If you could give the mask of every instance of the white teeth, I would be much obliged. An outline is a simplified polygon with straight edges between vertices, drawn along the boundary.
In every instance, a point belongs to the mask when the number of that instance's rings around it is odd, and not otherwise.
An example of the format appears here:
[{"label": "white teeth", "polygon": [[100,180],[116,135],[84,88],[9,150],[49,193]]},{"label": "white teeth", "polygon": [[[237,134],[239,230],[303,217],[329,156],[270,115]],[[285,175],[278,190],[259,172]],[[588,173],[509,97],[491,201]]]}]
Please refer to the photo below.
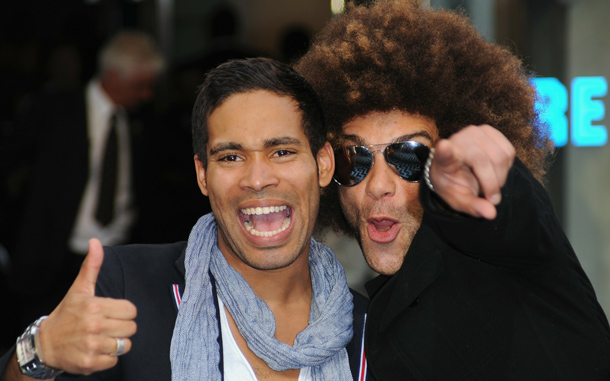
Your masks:
[{"label": "white teeth", "polygon": [[[290,217],[288,214],[283,222],[281,228],[274,231],[259,231],[254,228],[252,221],[248,219],[244,220],[244,225],[247,231],[251,234],[256,236],[267,237],[271,237],[282,232],[286,230],[290,224]],[[248,216],[251,215],[266,215],[272,213],[277,213],[283,211],[287,209],[286,204],[281,206],[260,207],[241,209],[241,213]]]},{"label": "white teeth", "polygon": [[259,207],[242,209],[241,212],[246,215],[261,215],[265,214],[276,213],[284,210],[288,207],[285,204],[281,206]]},{"label": "white teeth", "polygon": [[252,222],[248,220],[244,222],[247,231],[251,234],[256,236],[267,237],[271,237],[282,232],[286,230],[290,224],[290,217],[287,217],[283,222],[281,228],[274,231],[266,231],[262,232],[257,230],[253,228]]}]

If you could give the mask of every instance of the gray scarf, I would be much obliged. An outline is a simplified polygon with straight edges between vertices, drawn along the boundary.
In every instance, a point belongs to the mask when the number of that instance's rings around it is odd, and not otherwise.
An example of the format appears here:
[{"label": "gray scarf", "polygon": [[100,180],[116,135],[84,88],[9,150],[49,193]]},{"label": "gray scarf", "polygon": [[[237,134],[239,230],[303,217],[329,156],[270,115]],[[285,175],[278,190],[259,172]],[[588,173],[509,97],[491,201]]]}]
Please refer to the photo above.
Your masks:
[{"label": "gray scarf", "polygon": [[257,297],[244,278],[227,263],[217,244],[217,230],[213,213],[201,217],[192,230],[187,245],[185,262],[186,272],[185,277],[186,285],[173,333],[170,355],[173,380],[204,381],[222,379],[219,369],[220,349],[218,342],[219,331],[209,271],[214,275],[219,296],[228,309],[251,350],[273,369],[279,371],[309,367],[314,380],[352,380],[346,348],[352,336],[352,296],[348,288],[343,268],[329,248],[311,239],[309,262],[312,281],[312,300],[308,327],[298,334],[292,347],[275,339],[275,322],[273,314],[264,301]]}]

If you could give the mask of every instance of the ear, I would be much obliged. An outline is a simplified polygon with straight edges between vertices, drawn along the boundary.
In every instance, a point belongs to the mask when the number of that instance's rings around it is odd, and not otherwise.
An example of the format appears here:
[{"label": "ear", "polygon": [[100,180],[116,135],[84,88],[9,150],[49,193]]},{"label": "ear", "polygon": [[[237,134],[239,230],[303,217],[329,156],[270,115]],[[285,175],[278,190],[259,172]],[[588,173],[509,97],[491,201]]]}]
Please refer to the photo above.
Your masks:
[{"label": "ear", "polygon": [[316,157],[319,177],[319,183],[320,187],[326,187],[330,182],[334,173],[335,165],[334,153],[332,147],[329,142],[326,142],[324,146],[319,150]]},{"label": "ear", "polygon": [[203,163],[199,160],[198,155],[195,155],[194,158],[195,168],[196,166],[197,182],[199,187],[202,193],[206,196],[208,196],[207,182],[206,175],[206,170],[204,167]]}]

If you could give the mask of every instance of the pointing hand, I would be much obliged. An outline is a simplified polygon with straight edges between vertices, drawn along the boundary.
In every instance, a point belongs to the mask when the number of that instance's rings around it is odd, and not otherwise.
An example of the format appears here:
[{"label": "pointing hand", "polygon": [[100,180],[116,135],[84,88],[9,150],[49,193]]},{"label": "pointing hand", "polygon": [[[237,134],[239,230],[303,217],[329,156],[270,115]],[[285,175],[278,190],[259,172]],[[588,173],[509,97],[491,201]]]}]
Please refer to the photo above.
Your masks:
[{"label": "pointing hand", "polygon": [[497,212],[495,206],[501,202],[501,189],[505,182],[515,157],[515,149],[505,136],[494,128],[488,125],[469,126],[452,135],[449,139],[442,139],[436,143],[434,157],[430,170],[430,179],[436,192],[450,207],[456,211],[465,213],[475,217],[482,217],[488,219],[495,219]]}]

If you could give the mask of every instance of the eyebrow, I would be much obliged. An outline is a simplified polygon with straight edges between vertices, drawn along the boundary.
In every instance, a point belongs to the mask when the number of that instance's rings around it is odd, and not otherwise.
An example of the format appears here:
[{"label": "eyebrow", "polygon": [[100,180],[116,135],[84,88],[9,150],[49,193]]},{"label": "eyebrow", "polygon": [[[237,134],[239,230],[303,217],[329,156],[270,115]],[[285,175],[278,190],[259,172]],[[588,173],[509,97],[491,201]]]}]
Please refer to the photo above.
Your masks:
[{"label": "eyebrow", "polygon": [[[264,142],[264,148],[268,148],[283,145],[301,145],[302,143],[300,140],[292,137],[285,136],[283,137],[279,137],[267,139]],[[210,148],[209,156],[212,156],[218,153],[223,151],[232,150],[238,151],[244,149],[243,145],[233,142],[229,142],[225,143],[220,143]]]},{"label": "eyebrow", "polygon": [[284,136],[286,137],[281,137],[269,139],[265,140],[264,147],[268,148],[280,145],[300,145],[302,142],[298,139],[292,137]]},{"label": "eyebrow", "polygon": [[237,143],[230,142],[228,143],[220,143],[210,148],[209,156],[212,156],[220,152],[230,150],[240,150],[244,149],[242,145]]},{"label": "eyebrow", "polygon": [[[416,137],[422,137],[432,141],[430,134],[426,130],[422,130],[410,134],[406,134],[395,138],[389,142],[383,142],[377,144],[391,143],[395,143],[407,141],[411,140]],[[357,135],[343,135],[343,140],[353,141],[356,145],[367,145],[361,137]]]}]

